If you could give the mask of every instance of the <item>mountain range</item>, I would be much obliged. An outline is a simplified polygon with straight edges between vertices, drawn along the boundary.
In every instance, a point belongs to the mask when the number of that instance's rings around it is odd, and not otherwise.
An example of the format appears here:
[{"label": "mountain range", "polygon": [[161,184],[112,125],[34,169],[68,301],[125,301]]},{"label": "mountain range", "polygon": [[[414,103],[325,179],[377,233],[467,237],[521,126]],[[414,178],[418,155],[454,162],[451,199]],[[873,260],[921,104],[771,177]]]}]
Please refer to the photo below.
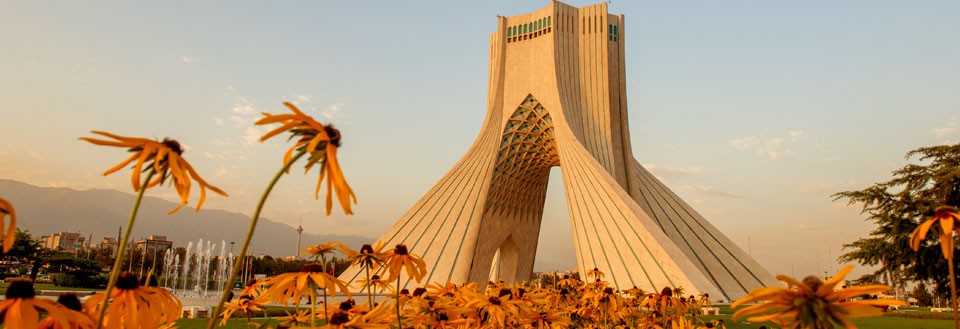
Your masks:
[{"label": "mountain range", "polygon": [[[17,226],[22,230],[29,231],[36,240],[42,235],[50,235],[61,231],[78,232],[85,238],[93,236],[92,242],[97,243],[105,237],[118,237],[118,227],[126,225],[135,195],[115,190],[101,189],[78,190],[61,187],[40,187],[9,179],[0,179],[0,196],[12,203],[18,216]],[[236,242],[235,252],[239,252],[240,245],[249,227],[250,216],[216,209],[202,209],[198,212],[186,206],[173,215],[165,215],[166,212],[176,207],[176,203],[145,195],[142,201],[131,239],[135,241],[149,235],[161,235],[174,242],[174,247],[186,247],[189,241],[195,243],[200,239],[220,245],[222,241]],[[296,228],[261,216],[251,246],[254,255],[266,254],[276,257],[292,256],[296,248]],[[320,235],[303,232],[302,246],[330,241],[338,241],[350,247],[359,249],[362,244],[374,242],[373,238],[351,235]]]}]

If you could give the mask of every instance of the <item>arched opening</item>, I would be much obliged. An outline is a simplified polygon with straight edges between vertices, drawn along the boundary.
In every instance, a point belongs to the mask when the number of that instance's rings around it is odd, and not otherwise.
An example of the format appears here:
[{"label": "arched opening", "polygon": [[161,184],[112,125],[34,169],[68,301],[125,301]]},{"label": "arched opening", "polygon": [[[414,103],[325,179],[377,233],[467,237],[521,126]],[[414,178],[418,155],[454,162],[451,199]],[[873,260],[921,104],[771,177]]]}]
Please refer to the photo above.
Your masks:
[{"label": "arched opening", "polygon": [[517,277],[517,269],[519,261],[519,251],[516,243],[511,235],[502,243],[495,253],[492,261],[489,281],[494,281],[501,279],[507,284],[514,284]]}]

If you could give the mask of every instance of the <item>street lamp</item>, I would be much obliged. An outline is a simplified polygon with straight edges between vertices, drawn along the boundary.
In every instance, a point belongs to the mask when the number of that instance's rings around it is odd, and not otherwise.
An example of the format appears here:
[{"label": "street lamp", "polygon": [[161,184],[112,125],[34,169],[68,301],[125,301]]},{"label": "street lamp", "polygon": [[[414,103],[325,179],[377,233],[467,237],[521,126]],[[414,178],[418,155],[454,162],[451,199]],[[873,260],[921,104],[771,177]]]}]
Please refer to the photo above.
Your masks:
[{"label": "street lamp", "polygon": [[231,255],[233,253],[233,249],[235,242],[231,241],[230,244],[230,251]]}]

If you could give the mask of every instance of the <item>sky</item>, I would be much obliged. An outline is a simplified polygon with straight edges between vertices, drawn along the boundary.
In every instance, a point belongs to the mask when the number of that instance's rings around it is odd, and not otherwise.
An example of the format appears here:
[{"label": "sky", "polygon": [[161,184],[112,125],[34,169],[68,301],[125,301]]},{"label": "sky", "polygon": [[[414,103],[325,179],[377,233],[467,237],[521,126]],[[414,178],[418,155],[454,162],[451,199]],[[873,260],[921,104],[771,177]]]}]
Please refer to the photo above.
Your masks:
[{"label": "sky", "polygon": [[[75,139],[100,129],[121,135],[176,139],[188,147],[184,155],[205,179],[230,193],[230,197],[209,196],[204,207],[251,214],[262,189],[279,167],[287,144],[280,139],[261,143],[255,140],[267,130],[252,124],[261,111],[283,113],[282,101],[292,101],[318,119],[335,124],[344,134],[339,159],[359,201],[352,216],[323,214],[323,202],[312,199],[318,173],[294,172],[281,180],[264,210],[265,217],[295,226],[301,218],[307,233],[380,236],[460,158],[478,134],[486,110],[488,37],[496,28],[496,15],[520,15],[549,5],[547,1],[322,2],[188,1],[138,2],[3,1],[0,10],[0,177],[42,186],[115,189],[132,193],[128,175],[99,175],[126,157],[121,150],[94,146]],[[625,34],[627,94],[633,151],[637,159],[771,272],[799,276],[837,271],[842,245],[867,235],[872,226],[856,208],[831,199],[834,192],[863,188],[889,178],[891,171],[908,163],[903,154],[917,147],[960,142],[960,1],[779,1],[611,2],[610,13],[626,15]],[[576,264],[559,169],[552,170],[536,265],[537,270],[568,269]],[[176,201],[173,189],[154,189],[147,194]],[[571,1],[570,5],[585,6],[595,2]]]}]

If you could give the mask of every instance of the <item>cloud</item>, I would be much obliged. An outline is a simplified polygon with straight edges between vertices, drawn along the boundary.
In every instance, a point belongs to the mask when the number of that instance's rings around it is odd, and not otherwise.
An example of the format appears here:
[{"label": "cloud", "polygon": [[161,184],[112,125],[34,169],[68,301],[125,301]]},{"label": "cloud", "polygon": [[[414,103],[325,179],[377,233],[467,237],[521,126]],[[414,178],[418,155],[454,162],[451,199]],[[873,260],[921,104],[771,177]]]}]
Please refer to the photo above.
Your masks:
[{"label": "cloud", "polygon": [[202,154],[208,158],[212,159],[216,157],[211,153],[207,151],[206,151]]},{"label": "cloud", "polygon": [[188,64],[196,61],[198,59],[195,57],[185,56],[181,56],[179,62],[184,64]]},{"label": "cloud", "polygon": [[751,136],[746,138],[740,139],[730,140],[729,144],[733,146],[737,149],[754,149],[758,156],[765,157],[771,160],[776,160],[781,158],[786,155],[790,154],[790,150],[780,150],[783,139],[777,137],[770,139],[761,139],[754,136]]},{"label": "cloud", "polygon": [[955,129],[954,127],[944,127],[940,128],[936,128],[931,131],[931,133],[937,136],[941,136],[941,137],[952,133],[956,130]]},{"label": "cloud", "polygon": [[957,122],[960,117],[954,116],[945,122],[947,126],[935,128],[930,131],[930,133],[941,137],[954,133],[956,130]]},{"label": "cloud", "polygon": [[694,166],[680,167],[674,167],[669,165],[647,164],[643,166],[660,179],[668,179],[682,177],[686,177],[710,171],[712,169]]},{"label": "cloud", "polygon": [[350,123],[350,120],[342,120],[346,118],[346,116],[342,110],[344,103],[340,102],[332,104],[324,111],[319,113],[328,120],[335,120],[344,123]]},{"label": "cloud", "polygon": [[256,114],[262,112],[257,109],[249,102],[245,98],[240,98],[240,102],[234,105],[233,110],[234,113],[245,114]]},{"label": "cloud", "polygon": [[805,136],[805,132],[801,130],[796,130],[798,131],[790,131],[789,134],[791,137],[792,142],[796,142],[801,139]]},{"label": "cloud", "polygon": [[301,94],[299,95],[294,95],[295,101],[298,102],[309,102],[311,99],[310,95]]},{"label": "cloud", "polygon": [[230,117],[230,120],[235,123],[236,127],[240,128],[241,127],[248,125],[248,123],[252,124],[254,120],[252,119],[246,119],[242,117],[234,115]]},{"label": "cloud", "polygon": [[678,187],[679,189],[694,193],[708,196],[740,198],[745,197],[743,194],[731,192],[721,191],[715,189],[711,186],[701,185],[696,186],[686,185],[682,185]]},{"label": "cloud", "polygon": [[213,118],[214,122],[218,125],[223,125],[225,120],[222,118]]},{"label": "cloud", "polygon": [[250,145],[254,145],[258,142],[260,137],[267,132],[262,131],[256,127],[252,126],[247,126],[244,131],[243,140],[247,142]]}]

